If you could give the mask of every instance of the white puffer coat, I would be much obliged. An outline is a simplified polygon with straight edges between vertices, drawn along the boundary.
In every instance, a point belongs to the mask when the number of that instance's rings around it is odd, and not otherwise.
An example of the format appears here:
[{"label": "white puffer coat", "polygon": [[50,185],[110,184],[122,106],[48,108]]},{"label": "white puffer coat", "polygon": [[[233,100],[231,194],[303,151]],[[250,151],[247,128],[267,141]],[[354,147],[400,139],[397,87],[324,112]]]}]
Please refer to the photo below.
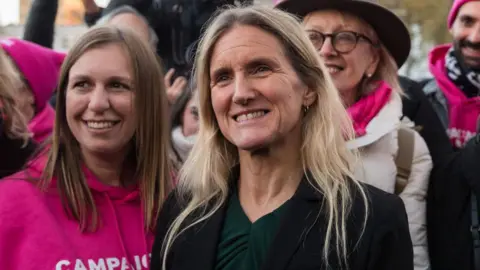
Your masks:
[{"label": "white puffer coat", "polygon": [[[381,110],[374,119],[371,120],[366,129],[367,134],[347,143],[350,149],[359,149],[361,157],[356,169],[355,174],[358,180],[367,183],[390,193],[394,194],[397,170],[395,163],[395,159],[398,151],[398,130],[401,124],[400,119],[402,115],[402,103],[401,98],[398,94],[393,93],[391,99]],[[409,227],[414,249],[414,270],[425,270],[429,269],[429,263],[426,226],[426,199],[430,172],[433,166],[427,145],[421,136],[415,131],[413,159],[411,170],[407,185],[399,196],[401,197],[405,205],[409,221]]]}]

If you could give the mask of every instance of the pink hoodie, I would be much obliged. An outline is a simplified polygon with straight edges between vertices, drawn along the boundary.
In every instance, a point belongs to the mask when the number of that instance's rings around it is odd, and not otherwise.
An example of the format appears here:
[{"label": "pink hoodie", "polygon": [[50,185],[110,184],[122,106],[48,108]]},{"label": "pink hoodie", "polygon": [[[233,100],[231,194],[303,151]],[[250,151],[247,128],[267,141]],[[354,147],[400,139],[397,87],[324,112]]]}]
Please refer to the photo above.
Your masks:
[{"label": "pink hoodie", "polygon": [[46,106],[39,112],[35,115],[33,119],[29,122],[28,126],[29,130],[33,133],[33,140],[38,143],[41,143],[47,139],[51,134],[53,132],[53,128],[55,120],[55,112],[50,104],[46,104]]},{"label": "pink hoodie", "polygon": [[35,100],[36,114],[29,124],[29,129],[34,135],[34,140],[38,143],[43,142],[52,132],[55,115],[55,112],[48,102],[50,98],[53,94],[56,88],[61,66],[65,58],[66,54],[52,50],[24,40],[13,38],[0,40],[0,46],[11,58],[29,85]]},{"label": "pink hoodie", "polygon": [[480,115],[480,97],[469,98],[452,82],[451,82],[446,73],[445,61],[445,57],[452,44],[446,44],[435,47],[429,54],[429,68],[437,83],[448,102],[449,124],[447,131],[447,133],[453,145],[458,148],[463,147],[468,140],[475,136],[477,128],[477,121]]},{"label": "pink hoodie", "polygon": [[87,181],[96,203],[101,219],[101,224],[98,230],[93,233],[79,231],[79,224],[67,216],[62,206],[60,197],[55,186],[55,179],[49,191],[41,192],[35,184],[25,180],[27,175],[34,179],[40,176],[46,161],[44,157],[33,163],[27,171],[23,171],[0,181],[0,269],[16,270],[51,269],[59,270],[88,269],[109,269],[113,270],[130,269],[140,270],[148,269],[154,237],[152,233],[144,231],[144,226],[142,210],[138,188],[129,189],[107,186],[98,181],[90,171],[85,170]]}]

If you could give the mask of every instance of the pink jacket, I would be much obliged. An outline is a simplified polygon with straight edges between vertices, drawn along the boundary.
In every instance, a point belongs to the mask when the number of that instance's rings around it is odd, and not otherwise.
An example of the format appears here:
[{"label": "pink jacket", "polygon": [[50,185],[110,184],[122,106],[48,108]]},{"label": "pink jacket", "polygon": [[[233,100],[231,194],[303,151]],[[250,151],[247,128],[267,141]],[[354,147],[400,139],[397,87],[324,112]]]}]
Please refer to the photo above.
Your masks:
[{"label": "pink jacket", "polygon": [[53,132],[53,128],[55,120],[55,112],[51,105],[47,104],[42,110],[35,115],[33,119],[29,122],[28,126],[29,130],[33,133],[33,138],[36,143],[41,143],[47,139],[51,134]]},{"label": "pink jacket", "polygon": [[98,181],[90,171],[85,170],[86,179],[95,200],[100,216],[101,224],[96,232],[79,232],[79,223],[68,217],[61,203],[61,199],[55,186],[55,178],[49,190],[44,192],[40,191],[33,182],[40,176],[46,160],[42,158],[35,162],[26,170],[0,181],[0,269],[17,270],[50,269],[63,270],[72,269],[130,269],[141,270],[148,269],[154,236],[151,232],[145,232],[142,209],[138,189],[107,186]]},{"label": "pink jacket", "polygon": [[17,68],[28,83],[28,86],[34,96],[35,102],[36,114],[29,124],[29,129],[34,135],[34,141],[41,144],[51,133],[53,128],[55,116],[54,110],[48,103],[56,88],[61,66],[66,56],[66,53],[57,52],[48,48],[43,47],[31,42],[14,38],[9,38],[0,40],[0,47],[10,56]]},{"label": "pink jacket", "polygon": [[470,98],[465,95],[463,91],[456,86],[448,77],[446,73],[445,62],[445,56],[452,45],[450,44],[446,44],[435,47],[429,54],[429,67],[430,71],[434,77],[437,84],[445,99],[447,104],[447,108],[445,108],[445,114],[448,114],[448,122],[447,133],[453,145],[458,148],[462,148],[469,140],[475,136],[477,129],[477,122],[480,118],[480,97],[474,97]]}]

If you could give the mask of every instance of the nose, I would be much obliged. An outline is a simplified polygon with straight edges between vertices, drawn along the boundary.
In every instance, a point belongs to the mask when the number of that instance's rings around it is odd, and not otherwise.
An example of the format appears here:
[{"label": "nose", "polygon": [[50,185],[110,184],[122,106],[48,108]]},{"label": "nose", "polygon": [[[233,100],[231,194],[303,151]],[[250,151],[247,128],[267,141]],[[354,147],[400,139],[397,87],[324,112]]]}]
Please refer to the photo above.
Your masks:
[{"label": "nose", "polygon": [[109,95],[105,87],[101,86],[97,86],[91,93],[90,99],[88,107],[91,110],[97,113],[101,113],[110,108],[110,104]]},{"label": "nose", "polygon": [[319,52],[320,56],[326,58],[330,56],[335,56],[337,53],[333,46],[332,39],[328,37],[327,37],[323,43],[321,48]]},{"label": "nose", "polygon": [[246,105],[252,100],[256,97],[256,93],[252,87],[250,81],[249,83],[248,79],[243,76],[240,76],[235,79],[234,89],[233,102],[240,105]]}]

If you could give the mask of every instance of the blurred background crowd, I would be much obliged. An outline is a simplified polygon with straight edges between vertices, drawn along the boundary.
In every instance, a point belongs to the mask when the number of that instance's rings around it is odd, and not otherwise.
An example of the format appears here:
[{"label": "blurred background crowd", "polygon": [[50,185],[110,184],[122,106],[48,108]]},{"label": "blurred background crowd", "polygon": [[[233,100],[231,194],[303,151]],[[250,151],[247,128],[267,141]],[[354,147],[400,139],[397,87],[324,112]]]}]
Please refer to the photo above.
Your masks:
[{"label": "blurred background crowd", "polygon": [[[444,22],[453,1],[449,0],[380,0],[378,2],[396,13],[405,23],[410,29],[412,37],[412,49],[409,57],[407,61],[400,70],[400,74],[416,79],[422,79],[429,76],[427,63],[425,60],[430,49],[436,44],[440,44],[449,42],[450,38],[447,27]],[[78,37],[89,29],[85,24],[84,17],[85,7],[82,2],[83,0],[58,0],[59,7],[56,22],[56,33],[54,43],[54,49],[62,51],[67,51]],[[5,36],[22,37],[30,6],[33,0],[9,0],[0,3],[0,37]],[[254,0],[254,3],[269,6],[273,6],[273,1],[267,0]],[[96,0],[97,5],[101,7],[106,7],[111,0]]]}]

